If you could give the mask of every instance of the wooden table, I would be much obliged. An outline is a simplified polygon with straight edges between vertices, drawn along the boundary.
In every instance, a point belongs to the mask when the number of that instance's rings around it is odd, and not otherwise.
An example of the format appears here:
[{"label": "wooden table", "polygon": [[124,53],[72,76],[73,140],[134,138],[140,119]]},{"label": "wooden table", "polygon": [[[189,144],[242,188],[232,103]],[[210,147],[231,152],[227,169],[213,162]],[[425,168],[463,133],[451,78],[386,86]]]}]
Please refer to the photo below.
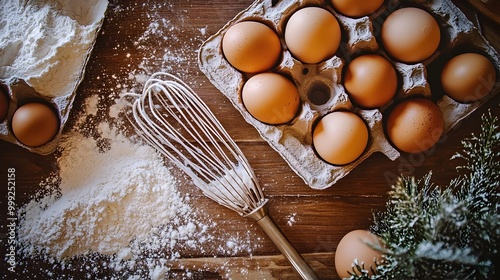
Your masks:
[{"label": "wooden table", "polygon": [[[270,213],[292,243],[304,256],[322,279],[337,279],[334,267],[334,252],[339,241],[348,232],[355,229],[368,229],[372,222],[372,211],[383,210],[394,175],[402,173],[419,177],[431,170],[435,173],[433,179],[436,184],[445,185],[456,175],[453,162],[449,162],[450,157],[461,148],[460,141],[472,133],[477,133],[481,115],[490,109],[496,116],[500,115],[500,95],[492,99],[447,134],[433,152],[417,161],[406,154],[393,162],[381,154],[374,154],[334,186],[322,191],[312,190],[294,173],[283,159],[262,139],[254,128],[245,122],[238,112],[198,69],[197,60],[197,48],[202,42],[250,4],[252,0],[234,1],[219,1],[215,4],[200,0],[182,1],[139,1],[124,0],[110,2],[109,11],[87,67],[85,77],[79,88],[67,129],[75,125],[74,118],[81,113],[86,98],[97,93],[115,92],[122,81],[148,57],[149,68],[159,70],[165,64],[160,55],[167,49],[179,59],[167,65],[170,71],[184,78],[206,102],[247,156],[266,194],[270,199]],[[267,275],[265,279],[299,279],[262,230],[249,221],[201,196],[189,183],[180,186],[181,191],[191,192],[197,205],[205,210],[208,216],[218,222],[219,230],[241,236],[251,229],[260,246],[253,250],[251,258],[245,251],[235,255],[204,255],[194,250],[187,252],[171,264],[173,271],[187,269],[193,271],[195,279],[223,279],[229,275],[235,279],[257,279],[253,275]],[[20,205],[25,203],[37,192],[38,184],[52,172],[57,171],[56,155],[41,156],[9,143],[0,141],[2,182],[7,182],[7,168],[16,167],[16,202]],[[135,44],[148,28],[150,21],[167,18],[173,31],[166,40],[153,44],[146,40],[142,41],[146,48],[140,48]],[[499,25],[480,14],[479,18],[485,36],[496,49],[500,51]],[[2,243],[5,237],[6,187],[1,187]],[[33,275],[43,276],[37,269],[51,265],[34,259],[30,264]],[[460,6],[475,23],[475,18],[470,5],[459,2]],[[82,278],[85,274],[77,268],[66,270],[64,274]],[[258,274],[241,274],[240,267]],[[208,249],[222,244],[206,244]],[[293,224],[289,223],[291,214],[295,214]],[[101,276],[107,275],[104,269]]]}]

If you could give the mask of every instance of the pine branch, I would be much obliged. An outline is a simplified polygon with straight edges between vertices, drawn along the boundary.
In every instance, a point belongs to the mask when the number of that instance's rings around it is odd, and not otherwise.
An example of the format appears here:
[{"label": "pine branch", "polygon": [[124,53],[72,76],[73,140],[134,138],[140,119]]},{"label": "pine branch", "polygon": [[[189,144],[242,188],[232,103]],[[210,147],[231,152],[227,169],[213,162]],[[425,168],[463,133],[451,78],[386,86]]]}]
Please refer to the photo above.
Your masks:
[{"label": "pine branch", "polygon": [[402,176],[392,187],[386,207],[386,212],[374,213],[374,225],[370,229],[384,240],[386,246],[381,252],[385,257],[385,261],[377,266],[372,276],[359,264],[354,267],[351,279],[487,279],[494,274],[494,260],[499,258],[500,234],[500,134],[497,117],[493,117],[490,113],[482,117],[481,132],[479,136],[473,135],[463,141],[463,152],[455,154],[452,159],[462,159],[465,163],[457,168],[460,173],[445,189],[431,184],[432,173],[430,172],[420,180],[410,177]]}]

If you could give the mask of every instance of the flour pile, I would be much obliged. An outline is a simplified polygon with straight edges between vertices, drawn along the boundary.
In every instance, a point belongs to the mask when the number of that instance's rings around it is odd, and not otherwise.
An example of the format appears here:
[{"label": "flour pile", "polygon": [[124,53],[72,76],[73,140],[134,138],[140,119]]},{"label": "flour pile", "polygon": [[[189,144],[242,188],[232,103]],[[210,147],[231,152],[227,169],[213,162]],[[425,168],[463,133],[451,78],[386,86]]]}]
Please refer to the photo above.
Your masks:
[{"label": "flour pile", "polygon": [[93,43],[95,36],[100,24],[99,19],[103,18],[108,0],[71,1],[58,1],[54,0],[38,1],[29,0],[25,1],[13,0],[5,0],[0,7],[0,79],[7,79],[22,78],[39,93],[47,97],[57,97],[71,94],[77,84],[82,70],[85,65],[86,55]]},{"label": "flour pile", "polygon": [[96,141],[92,138],[88,138],[77,132],[67,134],[61,144],[63,151],[58,161],[60,169],[60,194],[51,194],[37,201],[32,201],[24,207],[25,216],[19,230],[20,244],[31,244],[23,249],[33,251],[37,248],[46,248],[47,252],[60,258],[74,256],[92,251],[107,254],[117,254],[135,238],[140,241],[144,241],[154,228],[173,220],[177,217],[189,215],[190,209],[184,202],[184,198],[176,190],[175,181],[157,153],[150,147],[133,143],[122,135],[101,124],[99,129],[103,138],[110,142],[107,151],[101,151]]}]

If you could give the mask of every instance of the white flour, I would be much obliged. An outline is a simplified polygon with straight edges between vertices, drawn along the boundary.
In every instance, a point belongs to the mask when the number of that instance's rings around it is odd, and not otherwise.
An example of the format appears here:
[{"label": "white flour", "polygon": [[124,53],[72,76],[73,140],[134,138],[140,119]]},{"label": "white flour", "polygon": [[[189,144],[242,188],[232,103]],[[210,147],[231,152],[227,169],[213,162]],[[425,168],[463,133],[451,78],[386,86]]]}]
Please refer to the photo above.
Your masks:
[{"label": "white flour", "polygon": [[64,149],[58,161],[61,182],[59,186],[61,194],[59,200],[52,195],[43,198],[39,201],[32,201],[25,207],[26,215],[19,229],[20,243],[25,244],[31,243],[35,247],[46,248],[49,253],[59,257],[70,257],[91,251],[107,254],[116,254],[130,243],[133,239],[144,240],[153,228],[169,222],[179,216],[186,216],[191,209],[184,203],[184,198],[177,192],[174,179],[155,151],[147,146],[135,144],[123,136],[109,129],[104,123],[100,125],[101,136],[109,141],[107,152],[101,152],[97,142],[91,138],[87,138],[76,132],[66,135],[60,146]]},{"label": "white flour", "polygon": [[0,79],[8,80],[15,78],[22,78],[39,93],[47,97],[54,97],[70,95],[76,86],[86,58],[86,54],[92,43],[98,27],[98,18],[102,16],[107,4],[107,0],[75,1],[50,0],[42,1],[18,0],[5,0],[0,6]]}]

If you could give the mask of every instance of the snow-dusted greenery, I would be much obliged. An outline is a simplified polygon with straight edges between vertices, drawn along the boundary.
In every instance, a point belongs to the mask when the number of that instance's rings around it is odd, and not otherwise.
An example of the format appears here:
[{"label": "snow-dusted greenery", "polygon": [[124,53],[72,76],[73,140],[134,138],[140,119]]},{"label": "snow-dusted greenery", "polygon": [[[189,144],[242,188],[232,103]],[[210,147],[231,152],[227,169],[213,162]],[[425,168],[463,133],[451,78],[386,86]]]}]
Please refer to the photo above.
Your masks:
[{"label": "snow-dusted greenery", "polygon": [[492,279],[498,266],[500,238],[500,134],[497,117],[490,114],[483,115],[480,135],[463,140],[463,152],[455,154],[452,159],[465,161],[458,168],[458,176],[443,188],[432,184],[430,172],[420,180],[410,177],[400,177],[391,189],[385,212],[374,214],[374,225],[370,229],[384,240],[386,248],[378,248],[385,257],[385,261],[378,264],[374,276],[367,273],[372,270],[358,263],[353,269],[351,279]]}]

